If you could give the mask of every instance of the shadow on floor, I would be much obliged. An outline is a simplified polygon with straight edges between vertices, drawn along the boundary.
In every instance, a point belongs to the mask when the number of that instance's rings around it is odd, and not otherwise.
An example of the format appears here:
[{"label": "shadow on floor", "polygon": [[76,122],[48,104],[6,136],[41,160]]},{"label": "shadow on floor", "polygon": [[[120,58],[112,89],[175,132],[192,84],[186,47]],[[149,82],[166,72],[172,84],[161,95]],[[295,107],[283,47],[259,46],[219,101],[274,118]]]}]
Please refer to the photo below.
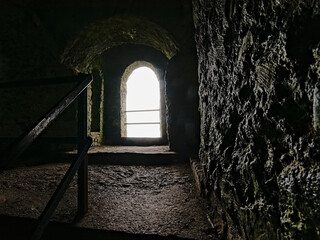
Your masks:
[{"label": "shadow on floor", "polygon": [[[150,234],[132,234],[124,232],[112,231],[101,230],[84,228],[75,227],[70,224],[66,224],[53,222],[49,224],[42,238],[40,239],[47,240],[57,240],[55,239],[64,240],[76,239],[79,240],[86,240],[90,239],[99,240],[113,239],[118,240],[165,240],[186,240],[186,238],[182,238],[174,236],[161,236]],[[29,238],[32,234],[33,229],[35,229],[36,224],[37,220],[24,218],[0,215],[1,240],[25,240]]]}]

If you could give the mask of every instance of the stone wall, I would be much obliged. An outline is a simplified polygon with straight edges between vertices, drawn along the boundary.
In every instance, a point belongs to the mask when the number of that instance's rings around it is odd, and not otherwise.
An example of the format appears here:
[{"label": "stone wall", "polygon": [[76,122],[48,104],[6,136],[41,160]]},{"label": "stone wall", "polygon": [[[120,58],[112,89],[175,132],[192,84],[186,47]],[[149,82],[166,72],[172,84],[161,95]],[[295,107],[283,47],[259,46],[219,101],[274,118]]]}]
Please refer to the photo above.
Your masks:
[{"label": "stone wall", "polygon": [[198,57],[201,135],[200,157],[206,173],[207,187],[222,202],[244,239],[320,239],[320,202],[319,198],[320,166],[319,113],[320,13],[320,1],[304,1],[226,0],[193,0]]}]

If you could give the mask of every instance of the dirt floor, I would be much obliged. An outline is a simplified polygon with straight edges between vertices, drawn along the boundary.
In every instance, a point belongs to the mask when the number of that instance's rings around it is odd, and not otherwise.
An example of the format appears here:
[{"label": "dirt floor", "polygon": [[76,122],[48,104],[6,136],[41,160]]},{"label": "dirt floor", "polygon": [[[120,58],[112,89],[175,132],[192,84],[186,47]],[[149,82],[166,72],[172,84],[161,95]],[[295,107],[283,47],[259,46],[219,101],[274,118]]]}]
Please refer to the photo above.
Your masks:
[{"label": "dirt floor", "polygon": [[[239,239],[237,232],[223,208],[215,198],[209,197],[213,206],[209,207],[208,202],[200,196],[199,189],[203,178],[200,164],[193,160],[189,163],[179,163],[177,154],[170,151],[168,146],[94,146],[89,149],[89,209],[87,214],[81,219],[76,218],[77,212],[77,178],[73,180],[55,212],[51,221],[60,225],[56,229],[51,223],[45,234],[47,239],[61,239],[61,231],[65,236],[68,231],[71,238],[84,239],[94,237],[94,239],[178,239]],[[20,223],[28,232],[33,231],[35,222],[29,219],[37,219],[52,195],[70,165],[64,161],[58,163],[50,163],[36,166],[20,167],[5,171],[0,176],[0,233],[8,232],[9,240],[12,232],[16,232],[16,224]],[[74,158],[75,152],[69,152],[66,159]],[[19,239],[26,239],[22,231]],[[102,237],[96,237],[103,232]],[[40,159],[36,162],[44,161]]]},{"label": "dirt floor", "polygon": [[[164,236],[176,236],[189,239],[217,239],[212,235],[212,226],[208,220],[206,202],[197,194],[189,163],[158,166],[128,166],[97,164],[89,166],[89,210],[85,217],[75,223],[77,194],[76,181],[73,181],[65,196],[62,200],[53,217],[52,221],[71,223],[80,227],[124,232],[138,234],[154,234]],[[33,218],[37,218],[66,171],[69,165],[60,163],[14,169],[6,171],[0,175],[0,214],[14,216]]]}]

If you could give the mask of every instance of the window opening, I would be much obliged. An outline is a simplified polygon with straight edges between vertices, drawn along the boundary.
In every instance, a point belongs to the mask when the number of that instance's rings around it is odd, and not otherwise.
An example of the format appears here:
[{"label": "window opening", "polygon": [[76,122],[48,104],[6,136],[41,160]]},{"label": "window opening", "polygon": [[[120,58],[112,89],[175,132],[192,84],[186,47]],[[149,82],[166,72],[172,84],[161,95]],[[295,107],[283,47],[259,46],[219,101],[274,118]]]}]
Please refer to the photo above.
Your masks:
[{"label": "window opening", "polygon": [[126,133],[125,137],[135,138],[160,138],[161,136],[160,97],[160,90],[159,81],[154,71],[150,67],[142,66],[144,67],[139,67],[132,71],[132,72],[128,78],[126,85],[126,97],[125,120]]}]

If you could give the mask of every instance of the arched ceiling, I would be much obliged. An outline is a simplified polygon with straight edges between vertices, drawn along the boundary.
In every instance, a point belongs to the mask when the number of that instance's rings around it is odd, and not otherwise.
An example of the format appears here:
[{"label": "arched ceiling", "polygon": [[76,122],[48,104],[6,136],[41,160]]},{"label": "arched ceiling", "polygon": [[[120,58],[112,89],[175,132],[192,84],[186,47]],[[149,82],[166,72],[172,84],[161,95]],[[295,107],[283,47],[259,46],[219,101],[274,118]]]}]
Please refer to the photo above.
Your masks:
[{"label": "arched ceiling", "polygon": [[82,72],[86,72],[90,71],[90,67],[96,58],[105,51],[113,47],[123,44],[140,44],[152,47],[160,51],[170,60],[179,50],[177,43],[169,33],[169,32],[160,26],[143,18],[132,16],[116,16],[105,20],[94,23],[88,26],[76,36],[72,42],[67,46],[61,56],[61,62],[76,71]]}]

